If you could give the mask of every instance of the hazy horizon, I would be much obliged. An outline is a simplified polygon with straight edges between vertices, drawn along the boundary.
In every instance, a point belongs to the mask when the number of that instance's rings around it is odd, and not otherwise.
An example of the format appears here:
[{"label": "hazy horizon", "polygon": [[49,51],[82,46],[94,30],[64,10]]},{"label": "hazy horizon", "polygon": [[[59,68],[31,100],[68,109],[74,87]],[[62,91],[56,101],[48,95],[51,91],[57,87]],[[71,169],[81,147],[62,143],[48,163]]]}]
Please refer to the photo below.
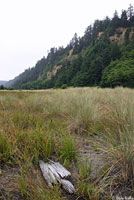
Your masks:
[{"label": "hazy horizon", "polygon": [[134,1],[129,2],[126,0],[120,3],[120,2],[114,0],[109,2],[110,1],[103,0],[99,2],[96,0],[90,3],[89,0],[78,0],[80,1],[72,0],[58,0],[54,1],[50,0],[19,0],[5,0],[0,2],[0,22],[1,26],[0,39],[0,53],[1,51],[0,65],[1,71],[0,76],[0,80],[5,81],[11,80],[17,76],[21,73],[26,69],[34,67],[37,61],[41,59],[42,57],[47,55],[47,51],[53,47],[66,46],[70,42],[75,32],[80,36],[84,35],[85,29],[97,19],[102,20],[107,16],[111,18],[116,9],[119,15],[120,15],[122,9],[127,9],[130,3],[133,5]]}]

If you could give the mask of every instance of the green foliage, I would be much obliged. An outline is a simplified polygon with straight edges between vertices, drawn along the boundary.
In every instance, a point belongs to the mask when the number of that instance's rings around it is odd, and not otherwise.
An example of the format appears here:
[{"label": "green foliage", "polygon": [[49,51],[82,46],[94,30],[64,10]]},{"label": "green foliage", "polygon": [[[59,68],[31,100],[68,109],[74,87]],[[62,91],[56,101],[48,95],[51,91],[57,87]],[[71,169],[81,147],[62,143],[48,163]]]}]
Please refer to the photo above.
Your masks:
[{"label": "green foliage", "polygon": [[6,138],[2,135],[0,135],[0,163],[4,162],[4,163],[8,162],[11,158],[12,154],[12,147],[10,143],[8,142],[7,138]]},{"label": "green foliage", "polygon": [[127,11],[125,10],[123,10],[121,16],[121,25],[124,27],[128,27],[129,22],[128,21]]},{"label": "green foliage", "polygon": [[61,87],[61,89],[65,89],[69,86],[67,84],[63,84]]},{"label": "green foliage", "polygon": [[80,176],[79,185],[79,192],[83,195],[89,198],[90,199],[94,199],[99,200],[100,198],[100,192],[98,187],[97,189],[97,186],[95,182],[91,182],[92,176],[91,178],[92,167],[92,163],[89,163],[88,159],[85,159],[82,163],[82,161],[78,163],[78,167]]},{"label": "green foliage", "polygon": [[31,138],[32,143],[30,147],[30,152],[33,153],[34,157],[35,164],[38,164],[39,157],[46,161],[48,157],[49,159],[52,154],[54,149],[54,140],[51,134],[52,133],[46,134],[42,133],[42,131],[37,129],[32,135]]},{"label": "green foliage", "polygon": [[2,85],[0,85],[0,90],[4,90],[6,88]]},{"label": "green foliage", "polygon": [[130,59],[126,60],[120,60],[112,61],[108,67],[104,70],[102,78],[101,85],[103,87],[113,87],[123,85],[121,86],[128,87],[134,87],[134,60]]},{"label": "green foliage", "polygon": [[23,154],[22,155],[25,160],[25,157],[29,157],[37,166],[39,159],[43,159],[45,161],[51,156],[54,150],[54,139],[51,133],[44,133],[39,129],[36,130],[31,132],[30,132],[28,136],[25,132],[21,132],[21,134],[19,136],[17,141],[17,145],[21,147],[21,150],[23,150]]},{"label": "green foliage", "polygon": [[89,163],[88,159],[85,159],[83,162],[79,162],[78,165],[79,172],[81,179],[89,179],[91,176],[92,167],[92,163]]},{"label": "green foliage", "polygon": [[72,84],[74,87],[85,86],[89,85],[89,81],[90,81],[88,73],[85,72],[85,73],[80,74],[80,73],[75,76],[72,80]]},{"label": "green foliage", "polygon": [[69,160],[68,161],[70,162],[76,158],[75,142],[74,138],[70,135],[70,136],[65,134],[65,135],[62,136],[60,140],[61,146],[58,152],[57,153],[63,161]]}]

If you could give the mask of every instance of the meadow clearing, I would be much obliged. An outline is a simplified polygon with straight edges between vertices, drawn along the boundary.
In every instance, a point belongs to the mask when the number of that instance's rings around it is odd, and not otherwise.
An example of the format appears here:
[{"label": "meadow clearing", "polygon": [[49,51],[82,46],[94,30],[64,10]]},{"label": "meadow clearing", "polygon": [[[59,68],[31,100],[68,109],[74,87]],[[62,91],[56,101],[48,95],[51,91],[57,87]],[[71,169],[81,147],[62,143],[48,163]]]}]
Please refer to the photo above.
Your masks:
[{"label": "meadow clearing", "polygon": [[[0,199],[31,199],[35,200],[40,199],[54,200],[63,199],[89,199],[93,200],[104,199],[112,199],[116,196],[134,196],[134,105],[134,90],[126,88],[105,89],[97,88],[90,88],[86,87],[82,88],[56,89],[33,91],[1,91],[0,94]],[[47,162],[49,158],[54,161],[58,161],[66,167],[72,174],[72,181],[76,189],[76,193],[72,195],[67,194],[57,185],[51,190],[44,181],[37,162],[41,159]]]}]

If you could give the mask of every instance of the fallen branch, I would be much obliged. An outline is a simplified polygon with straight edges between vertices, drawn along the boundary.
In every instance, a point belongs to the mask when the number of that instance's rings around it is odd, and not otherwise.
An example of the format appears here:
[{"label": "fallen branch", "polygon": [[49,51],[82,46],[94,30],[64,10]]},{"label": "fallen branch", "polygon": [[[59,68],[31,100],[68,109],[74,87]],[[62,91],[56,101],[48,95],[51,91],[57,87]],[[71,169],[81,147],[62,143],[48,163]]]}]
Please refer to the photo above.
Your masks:
[{"label": "fallen branch", "polygon": [[53,162],[53,161],[48,163],[44,163],[41,159],[39,162],[39,165],[41,169],[43,176],[50,187],[53,188],[53,184],[55,184],[60,183],[65,190],[70,193],[74,193],[75,191],[75,189],[73,185],[70,181],[63,179],[72,175],[71,174],[71,173],[59,163],[57,162]]}]

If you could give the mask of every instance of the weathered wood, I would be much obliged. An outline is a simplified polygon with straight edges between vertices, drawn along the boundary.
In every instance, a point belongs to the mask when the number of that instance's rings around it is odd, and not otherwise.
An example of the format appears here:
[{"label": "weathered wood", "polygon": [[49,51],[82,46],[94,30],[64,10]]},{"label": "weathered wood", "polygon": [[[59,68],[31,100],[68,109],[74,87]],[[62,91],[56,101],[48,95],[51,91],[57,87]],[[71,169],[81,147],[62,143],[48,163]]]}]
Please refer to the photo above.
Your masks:
[{"label": "weathered wood", "polygon": [[71,173],[59,163],[57,162],[51,164],[53,167],[63,179],[65,177],[71,176]]},{"label": "weathered wood", "polygon": [[75,192],[75,189],[73,185],[70,181],[63,179],[61,179],[61,184],[64,189],[71,194]]},{"label": "weathered wood", "polygon": [[52,186],[53,188],[52,183],[55,183],[56,185],[57,182],[55,177],[49,168],[49,164],[48,163],[44,163],[44,162],[40,160],[39,163],[39,165],[41,169],[43,176],[48,184],[52,189]]},{"label": "weathered wood", "polygon": [[52,189],[54,183],[55,184],[60,183],[65,190],[70,193],[74,193],[75,189],[71,182],[67,180],[62,179],[69,176],[71,176],[71,173],[59,163],[57,162],[52,162],[52,161],[49,163],[44,163],[41,159],[39,162],[39,165],[41,169],[43,176],[48,184]]},{"label": "weathered wood", "polygon": [[48,167],[58,181],[60,181],[60,175],[58,174],[56,169],[50,164],[49,163]]}]

